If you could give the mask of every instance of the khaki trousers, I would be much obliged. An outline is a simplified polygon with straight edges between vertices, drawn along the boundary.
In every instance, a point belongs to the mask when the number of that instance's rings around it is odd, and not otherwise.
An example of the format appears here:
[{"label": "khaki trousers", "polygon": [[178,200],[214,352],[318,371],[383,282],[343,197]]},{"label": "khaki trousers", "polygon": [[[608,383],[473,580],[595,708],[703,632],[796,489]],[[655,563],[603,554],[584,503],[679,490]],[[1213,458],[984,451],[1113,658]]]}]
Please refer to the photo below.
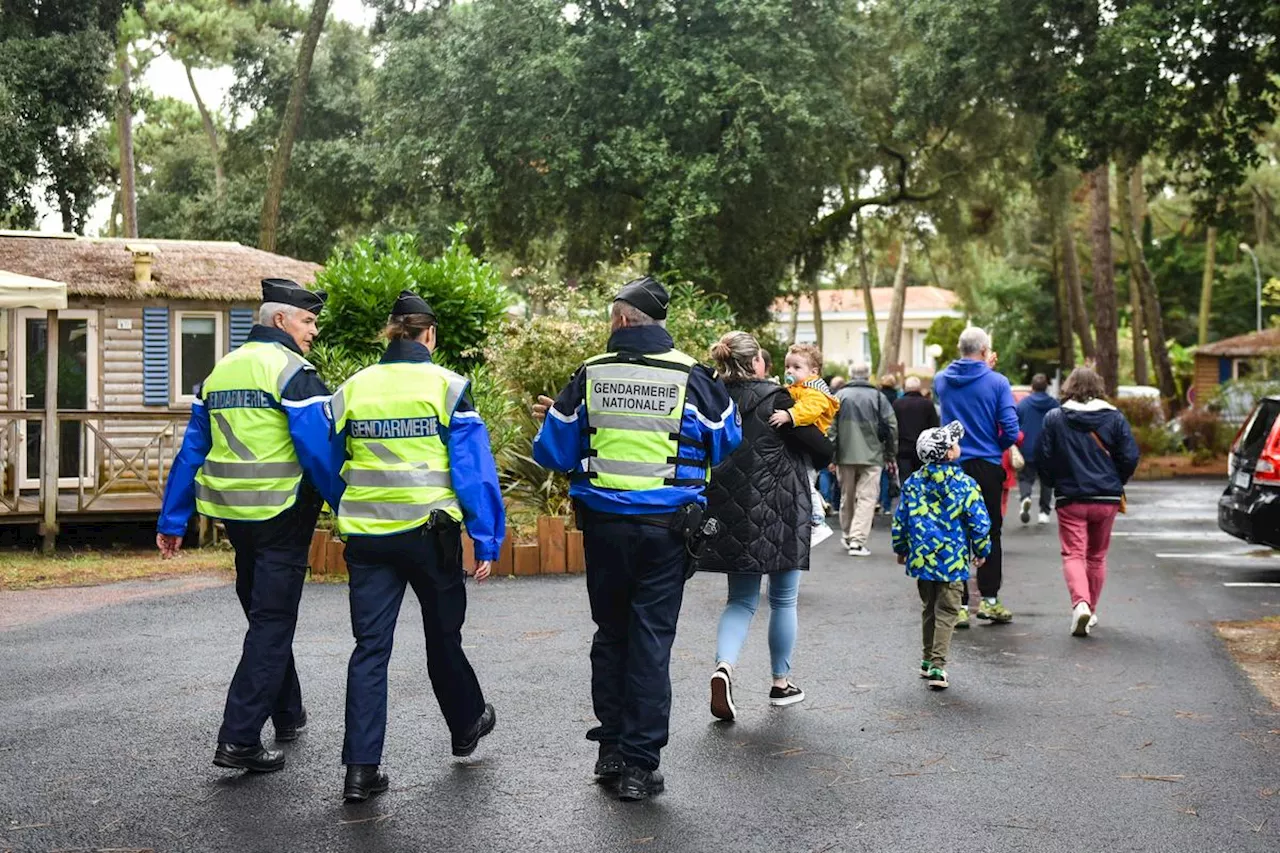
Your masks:
[{"label": "khaki trousers", "polygon": [[882,465],[848,465],[840,464],[838,469],[842,495],[840,513],[842,533],[853,547],[865,546],[869,536],[878,499]]},{"label": "khaki trousers", "polygon": [[964,581],[953,582],[918,580],[917,585],[922,604],[922,661],[926,660],[938,668],[945,667],[954,628],[958,615]]}]

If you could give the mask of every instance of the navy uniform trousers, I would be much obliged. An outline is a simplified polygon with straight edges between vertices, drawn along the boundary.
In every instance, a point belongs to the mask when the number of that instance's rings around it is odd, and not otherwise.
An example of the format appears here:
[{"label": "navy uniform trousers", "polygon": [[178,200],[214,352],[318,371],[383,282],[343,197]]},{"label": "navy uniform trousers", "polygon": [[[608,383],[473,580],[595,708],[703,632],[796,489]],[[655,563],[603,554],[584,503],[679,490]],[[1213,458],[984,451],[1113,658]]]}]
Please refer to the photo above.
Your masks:
[{"label": "navy uniform trousers", "polygon": [[218,742],[245,745],[259,744],[266,719],[271,718],[277,729],[297,723],[303,711],[301,690],[292,650],[299,605],[308,565],[309,550],[321,501],[305,486],[293,506],[274,518],[259,522],[227,521],[224,526],[235,550],[236,592],[249,624],[240,660],[228,691]]},{"label": "navy uniform trousers", "polygon": [[477,678],[463,650],[461,632],[466,612],[465,576],[462,564],[461,530],[457,524],[447,524],[434,531],[425,527],[387,536],[350,536],[344,553],[349,571],[349,601],[356,646],[348,667],[345,734],[342,759],[344,764],[381,764],[386,729],[388,668],[397,619],[407,586],[412,586],[422,612],[426,644],[428,676],[451,735],[462,735],[474,726],[484,711],[484,697]]},{"label": "navy uniform trousers", "polygon": [[667,744],[672,692],[669,665],[685,583],[686,553],[683,535],[652,524],[621,520],[614,516],[584,518],[584,543],[588,592],[593,621],[597,627],[591,650],[593,708],[600,725],[588,732],[588,739],[617,746],[625,763],[652,771],[659,766],[661,748]]}]

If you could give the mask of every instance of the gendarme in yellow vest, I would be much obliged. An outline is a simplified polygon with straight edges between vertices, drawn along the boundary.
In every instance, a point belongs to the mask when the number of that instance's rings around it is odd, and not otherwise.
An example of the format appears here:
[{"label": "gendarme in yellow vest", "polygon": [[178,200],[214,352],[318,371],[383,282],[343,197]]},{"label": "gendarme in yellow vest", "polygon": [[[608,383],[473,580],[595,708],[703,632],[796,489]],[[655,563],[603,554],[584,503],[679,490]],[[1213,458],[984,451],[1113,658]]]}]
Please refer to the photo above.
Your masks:
[{"label": "gendarme in yellow vest", "polygon": [[292,441],[281,401],[282,392],[297,371],[309,366],[305,359],[279,343],[247,342],[219,362],[203,384],[201,396],[210,417],[212,447],[197,475],[196,504],[200,514],[218,519],[244,521],[262,521],[273,518],[294,504],[303,475]]},{"label": "gendarme in yellow vest", "polygon": [[333,395],[332,406],[335,433],[346,431],[347,459],[340,474],[347,485],[337,511],[337,528],[341,535],[391,535],[425,525],[433,511],[442,510],[459,522],[463,515],[452,485],[448,450],[445,439],[456,407],[469,385],[465,378],[430,362],[393,362],[374,365],[355,374]]},{"label": "gendarme in yellow vest", "polygon": [[[709,469],[697,480],[676,480],[676,460],[679,444],[688,441],[680,436],[689,375],[697,361],[675,349],[655,354],[607,353],[584,361],[589,448],[585,471],[574,476],[590,479],[596,487],[623,490],[646,490],[676,485],[701,485],[709,476]],[[695,460],[684,460],[685,464],[698,465]]]}]

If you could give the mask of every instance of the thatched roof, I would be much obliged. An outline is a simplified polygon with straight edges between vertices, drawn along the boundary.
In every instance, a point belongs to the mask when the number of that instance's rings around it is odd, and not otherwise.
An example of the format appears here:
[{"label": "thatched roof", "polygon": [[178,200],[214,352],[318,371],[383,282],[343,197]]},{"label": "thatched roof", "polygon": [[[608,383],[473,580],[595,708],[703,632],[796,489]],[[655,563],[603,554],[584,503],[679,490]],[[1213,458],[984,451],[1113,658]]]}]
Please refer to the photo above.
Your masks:
[{"label": "thatched roof", "polygon": [[1236,357],[1245,357],[1271,355],[1280,355],[1280,329],[1273,328],[1225,339],[1199,347],[1196,351],[1197,355]]},{"label": "thatched roof", "polygon": [[[261,297],[260,279],[274,277],[292,279],[305,286],[312,284],[321,266],[229,242],[184,240],[120,239],[87,238],[29,232],[4,231],[0,233],[0,269],[19,274],[66,282],[69,296],[146,300],[177,299],[232,301],[258,301]],[[134,281],[134,255],[125,245],[145,244],[155,247],[150,284],[139,284]]]}]

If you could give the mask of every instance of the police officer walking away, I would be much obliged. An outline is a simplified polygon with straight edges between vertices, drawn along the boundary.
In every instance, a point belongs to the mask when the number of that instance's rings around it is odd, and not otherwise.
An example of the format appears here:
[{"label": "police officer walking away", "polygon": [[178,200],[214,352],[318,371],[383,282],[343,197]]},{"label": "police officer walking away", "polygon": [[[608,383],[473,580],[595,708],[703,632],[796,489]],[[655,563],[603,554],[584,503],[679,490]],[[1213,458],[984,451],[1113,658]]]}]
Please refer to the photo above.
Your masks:
[{"label": "police officer walking away", "polygon": [[166,484],[156,542],[163,556],[171,557],[179,551],[193,510],[222,521],[236,553],[236,592],[249,623],[241,658],[229,688],[214,761],[216,766],[260,772],[279,770],[285,763],[284,753],[264,747],[260,733],[269,716],[273,721],[276,742],[295,741],[308,722],[291,648],[310,545],[322,499],[336,500],[337,484],[327,460],[329,425],[324,409],[329,392],[305,357],[316,334],[316,319],[324,304],[324,292],[309,292],[290,280],[268,279],[262,282],[263,305],[246,342],[219,362],[198,390],[182,445]]},{"label": "police officer walking away", "polygon": [[661,748],[667,744],[671,697],[669,666],[689,557],[685,534],[696,525],[711,467],[727,457],[741,440],[741,422],[723,384],[693,358],[677,350],[665,328],[669,297],[662,285],[647,277],[626,283],[612,304],[609,352],[586,360],[555,401],[541,396],[533,414],[545,420],[532,446],[535,460],[546,468],[571,473],[571,493],[584,535],[588,593],[596,630],[591,649],[593,706],[599,723],[586,736],[600,745],[594,773],[603,781],[616,782],[622,800],[641,800],[665,790],[658,768]]},{"label": "police officer walking away", "polygon": [[484,581],[500,551],[505,513],[486,427],[470,401],[468,380],[432,362],[437,336],[435,313],[426,301],[406,289],[395,302],[384,334],[390,342],[380,362],[353,375],[332,397],[333,449],[346,488],[336,512],[338,530],[347,542],[345,556],[349,570],[351,620],[356,643],[348,668],[345,735],[342,758],[346,767],[344,799],[356,803],[388,789],[388,776],[380,770],[387,716],[387,671],[396,623],[407,584],[413,588],[423,614],[429,678],[452,737],[453,756],[469,756],[497,721],[462,647],[461,632],[466,610],[461,534],[463,520],[475,546],[475,579]]}]

